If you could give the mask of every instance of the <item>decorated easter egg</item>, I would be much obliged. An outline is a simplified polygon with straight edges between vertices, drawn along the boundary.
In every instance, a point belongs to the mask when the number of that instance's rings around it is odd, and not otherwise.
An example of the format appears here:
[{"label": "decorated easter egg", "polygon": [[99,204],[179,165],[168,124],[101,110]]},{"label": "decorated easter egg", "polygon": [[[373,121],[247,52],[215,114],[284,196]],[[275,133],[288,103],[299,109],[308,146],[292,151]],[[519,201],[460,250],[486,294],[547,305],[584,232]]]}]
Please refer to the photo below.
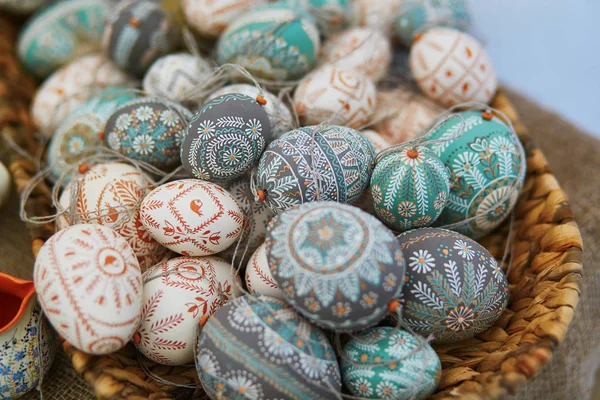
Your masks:
[{"label": "decorated easter egg", "polygon": [[192,179],[185,179],[167,183],[156,188],[145,197],[140,207],[140,217],[142,223],[156,240],[164,246],[180,254],[192,256],[201,256],[214,254],[226,249],[234,243],[243,231],[244,215],[234,197],[221,187],[213,183]]},{"label": "decorated easter egg", "polygon": [[11,192],[11,181],[10,174],[8,170],[4,164],[0,161],[0,208],[5,204],[9,197]]},{"label": "decorated easter egg", "polygon": [[[518,199],[518,195],[523,185],[526,169],[525,152],[515,132],[507,125],[496,117],[489,119],[485,112],[468,111],[460,113],[462,119],[456,118],[450,119],[430,135],[430,140],[447,139],[449,140],[428,145],[442,161],[450,171],[450,193],[447,205],[437,222],[438,226],[452,224],[452,229],[476,239],[488,234],[502,223],[512,210]],[[463,120],[465,129],[461,136],[457,138],[463,126]]]},{"label": "decorated easter egg", "polygon": [[[256,249],[264,242],[268,224],[274,213],[265,202],[255,198],[250,181],[250,177],[244,177],[234,181],[224,183],[223,187],[232,194],[240,206],[244,214],[246,222],[243,235],[239,243],[238,250],[235,256],[235,266],[239,263],[245,264]],[[233,260],[236,246],[232,246],[219,255]]]},{"label": "decorated easter egg", "polygon": [[361,398],[374,399],[415,400],[425,399],[434,392],[441,377],[441,362],[434,350],[421,338],[406,331],[389,327],[375,327],[356,334],[344,345],[340,359],[343,383],[353,395]]},{"label": "decorated easter egg", "polygon": [[320,48],[319,32],[314,22],[301,13],[289,7],[272,5],[267,8],[259,9],[244,14],[231,23],[221,36],[216,48],[218,64],[232,63],[241,65],[255,76],[271,80],[291,80],[300,78],[308,72],[315,64]]},{"label": "decorated easter egg", "polygon": [[199,34],[204,37],[211,38],[216,38],[226,29],[228,25],[245,13],[258,5],[265,3],[265,0],[221,0],[217,1],[209,0],[183,0],[182,7],[186,19],[189,26]]},{"label": "decorated easter egg", "polygon": [[141,322],[134,337],[134,344],[143,355],[156,362],[168,365],[182,365],[192,363],[194,359],[194,342],[196,341],[198,324],[212,315],[216,309],[224,304],[220,288],[216,280],[216,272],[209,262],[204,261],[202,257],[176,257],[150,269],[144,276]]},{"label": "decorated easter egg", "polygon": [[130,77],[119,69],[116,65],[101,54],[94,54],[81,57],[64,66],[55,72],[40,86],[32,102],[31,113],[33,121],[42,133],[48,137],[53,134],[60,123],[73,111],[104,88],[112,86],[124,85],[130,82]]},{"label": "decorated easter egg", "polygon": [[377,30],[368,28],[351,28],[340,33],[329,39],[324,45],[321,53],[324,61],[334,64],[341,68],[350,69],[366,75],[375,82],[379,81],[387,75],[391,63],[392,53],[391,44],[387,36]]},{"label": "decorated easter egg", "polygon": [[186,53],[175,53],[160,57],[154,62],[144,76],[143,84],[143,88],[147,95],[169,100],[178,103],[192,100],[187,97],[191,89],[199,85],[211,75],[211,67],[208,61],[193,55]]},{"label": "decorated easter egg", "polygon": [[222,88],[209,95],[208,100],[213,99],[222,95],[234,93],[239,93],[255,99],[261,94],[267,102],[263,107],[268,115],[270,123],[272,137],[276,138],[292,129],[294,122],[292,114],[283,101],[271,93],[263,89],[262,94],[256,86],[248,84],[232,84]]},{"label": "decorated easter egg", "polygon": [[327,37],[344,28],[348,22],[349,0],[279,0],[278,4],[284,4],[296,7],[301,7],[310,13],[315,19],[319,30],[321,34]]},{"label": "decorated easter egg", "polygon": [[497,82],[495,70],[487,54],[479,42],[469,35],[454,29],[444,28],[434,28],[429,30],[416,42],[412,45],[410,53],[410,67],[414,78],[423,93],[440,104],[447,107],[465,102],[472,101],[487,103],[491,100],[496,90]]},{"label": "decorated easter egg", "polygon": [[175,103],[165,100],[145,97],[127,102],[112,113],[105,126],[105,136],[106,144],[112,149],[119,152],[131,159],[146,162],[160,169],[167,169],[176,166],[179,162],[179,151],[185,132],[185,127],[192,114],[185,108]]},{"label": "decorated easter egg", "polygon": [[204,390],[212,399],[282,399],[293,400],[316,399],[339,399],[341,395],[341,383],[339,369],[334,350],[324,334],[301,317],[284,301],[267,296],[247,295],[234,300],[217,310],[202,329],[198,339],[196,365]]},{"label": "decorated easter egg", "polygon": [[387,226],[396,231],[401,232],[412,229],[431,225],[439,216],[446,205],[449,193],[449,175],[444,165],[437,155],[426,147],[416,146],[402,149],[384,156],[377,162],[371,178],[371,192],[376,214]]},{"label": "decorated easter egg", "polygon": [[67,174],[66,178],[77,172],[77,168],[84,158],[97,152],[102,143],[102,136],[107,120],[117,108],[130,100],[138,97],[136,93],[125,87],[111,87],[102,91],[69,114],[67,118],[60,124],[50,139],[47,155],[48,159],[48,164],[52,166],[51,177],[55,180],[59,179],[63,174]]},{"label": "decorated easter egg", "polygon": [[[58,200],[62,209],[68,211],[57,219],[57,229],[59,230],[78,223],[99,224],[110,228],[125,238],[138,259],[142,271],[160,261],[167,253],[150,235],[140,221],[138,207],[149,188],[150,184],[148,177],[129,164],[114,162],[94,165],[83,175],[68,184]],[[72,209],[71,202],[74,197],[76,202]],[[77,192],[73,193],[74,187]]]},{"label": "decorated easter egg", "polygon": [[332,124],[347,126],[353,128],[358,128],[368,123],[376,108],[376,92],[374,84],[368,77],[350,69],[343,69],[331,64],[325,64],[301,80],[294,94],[294,101],[299,118],[302,125],[318,124],[325,122]]},{"label": "decorated easter egg", "polygon": [[397,16],[394,22],[394,34],[406,47],[410,47],[416,34],[423,34],[426,30],[436,27],[447,27],[465,31],[469,28],[470,22],[467,0],[404,0],[399,6],[397,10]]},{"label": "decorated easter egg", "polygon": [[138,1],[126,1],[121,4],[107,22],[103,36],[103,46],[106,52],[113,61],[123,69],[141,79],[146,71],[156,59],[163,55],[173,52],[180,45],[180,28],[173,12],[162,6],[160,2],[149,0],[140,0]]},{"label": "decorated easter egg", "polygon": [[393,146],[378,132],[372,129],[367,129],[360,132],[370,141],[374,148],[376,153],[378,153]]},{"label": "decorated easter egg", "polygon": [[245,277],[247,289],[250,293],[263,295],[281,299],[284,299],[283,293],[279,288],[273,277],[268,263],[266,245],[263,243],[253,254],[246,268]]},{"label": "decorated easter egg", "polygon": [[379,91],[377,94],[377,103],[386,105],[387,107],[378,109],[373,118],[376,122],[373,127],[384,137],[387,142],[396,145],[413,139],[424,134],[436,121],[437,118],[446,110],[419,93],[409,89],[398,88],[390,91]]},{"label": "decorated easter egg", "polygon": [[46,0],[0,0],[0,10],[6,11],[17,14],[27,14],[32,12],[46,4]]},{"label": "decorated easter egg", "polygon": [[35,286],[39,301],[50,322],[60,335],[78,349],[90,354],[108,354],[119,350],[131,339],[140,320],[142,304],[142,278],[138,262],[132,249],[123,237],[111,229],[100,225],[78,224],[55,233],[41,248],[36,259],[33,273]]},{"label": "decorated easter egg", "polygon": [[270,121],[265,109],[252,98],[242,94],[235,93],[222,95],[207,102],[193,117],[188,124],[186,136],[181,146],[181,161],[185,170],[197,178],[212,181],[236,179],[242,176],[257,164],[264,149],[271,136]]},{"label": "decorated easter egg", "polygon": [[404,0],[379,0],[375,1],[369,0],[352,0],[350,10],[350,21],[353,26],[366,27],[379,30],[388,37],[392,30],[394,19],[397,14],[397,10],[399,6]]},{"label": "decorated easter egg", "polygon": [[508,303],[508,284],[504,274],[497,262],[485,248],[473,240],[456,232],[438,228],[422,228],[403,233],[398,238],[404,257],[407,261],[406,278],[402,293],[403,303],[403,322],[417,333],[426,336],[433,335],[435,343],[450,343],[470,338],[488,329],[500,316]]},{"label": "decorated easter egg", "polygon": [[283,135],[268,146],[260,160],[257,173],[257,188],[264,191],[266,204],[276,213],[299,204],[321,200],[351,203],[357,199],[369,184],[370,175],[374,166],[375,154],[373,146],[360,132],[347,127],[336,125],[323,128],[316,126],[298,128]]},{"label": "decorated easter egg", "polygon": [[220,257],[214,256],[206,256],[197,258],[202,265],[206,265],[212,272],[214,269],[215,282],[221,292],[222,302],[226,302],[232,299],[243,295],[242,289],[242,282],[239,276],[234,276],[235,271],[232,267],[231,263]]},{"label": "decorated easter egg", "polygon": [[404,276],[405,264],[396,236],[374,217],[352,206],[331,202],[316,202],[305,204],[285,211],[277,216],[270,225],[266,240],[267,258],[274,279],[287,301],[301,314],[312,322],[331,330],[342,331],[360,330],[376,324],[382,320],[387,312],[389,303],[400,295]]},{"label": "decorated easter egg", "polygon": [[[67,0],[57,2],[42,10],[31,18],[21,32],[18,43],[18,54],[21,61],[27,70],[39,78],[44,78],[63,65],[86,53],[101,50],[101,39],[106,20],[110,13],[110,0]],[[25,4],[43,3],[47,1],[32,0],[18,1],[19,7]]]}]

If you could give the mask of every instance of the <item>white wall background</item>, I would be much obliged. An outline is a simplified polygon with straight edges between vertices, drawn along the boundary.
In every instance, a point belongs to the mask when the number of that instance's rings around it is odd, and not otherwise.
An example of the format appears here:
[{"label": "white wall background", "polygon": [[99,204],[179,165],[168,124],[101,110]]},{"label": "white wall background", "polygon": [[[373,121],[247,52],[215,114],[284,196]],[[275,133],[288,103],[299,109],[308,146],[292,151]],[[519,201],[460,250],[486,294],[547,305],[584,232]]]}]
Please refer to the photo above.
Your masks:
[{"label": "white wall background", "polygon": [[496,69],[501,81],[568,119],[575,124],[600,138],[600,0],[471,0],[471,11],[475,25],[474,34],[483,41]]}]

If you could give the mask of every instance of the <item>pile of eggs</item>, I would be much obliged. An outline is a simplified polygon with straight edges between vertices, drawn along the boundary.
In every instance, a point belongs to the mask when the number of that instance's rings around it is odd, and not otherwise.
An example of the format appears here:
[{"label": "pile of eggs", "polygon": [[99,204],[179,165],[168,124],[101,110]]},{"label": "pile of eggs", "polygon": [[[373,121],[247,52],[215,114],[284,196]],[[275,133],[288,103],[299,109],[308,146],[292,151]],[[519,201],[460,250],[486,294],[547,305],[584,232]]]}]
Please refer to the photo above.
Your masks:
[{"label": "pile of eggs", "polygon": [[[211,398],[337,399],[347,394],[363,398],[420,399],[433,394],[441,377],[441,362],[430,344],[467,340],[493,326],[508,303],[508,284],[501,265],[476,241],[503,223],[515,205],[525,177],[525,152],[511,125],[489,107],[497,85],[493,66],[480,43],[468,34],[469,18],[465,0],[383,0],[375,3],[361,0],[187,0],[179,2],[122,1],[115,9],[108,0],[61,0],[43,8],[39,1],[0,1],[0,6],[25,13],[40,7],[22,30],[18,48],[24,68],[43,81],[31,105],[32,121],[49,140],[48,175],[57,188],[56,232],[43,246],[34,265],[35,283],[42,308],[60,336],[88,355],[112,354],[131,341],[142,355],[165,366],[195,363],[203,388]],[[415,86],[394,85],[395,47],[409,47],[408,63]],[[403,321],[400,327],[389,328],[389,316]],[[445,111],[464,102],[483,104]]]}]

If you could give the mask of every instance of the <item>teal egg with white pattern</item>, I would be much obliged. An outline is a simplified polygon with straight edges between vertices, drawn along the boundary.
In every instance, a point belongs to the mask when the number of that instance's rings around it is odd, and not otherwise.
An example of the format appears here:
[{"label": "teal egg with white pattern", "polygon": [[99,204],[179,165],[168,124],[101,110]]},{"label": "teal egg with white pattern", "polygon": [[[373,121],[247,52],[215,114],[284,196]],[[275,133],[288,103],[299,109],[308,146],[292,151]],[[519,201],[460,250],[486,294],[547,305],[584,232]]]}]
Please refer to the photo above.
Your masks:
[{"label": "teal egg with white pattern", "polygon": [[396,231],[402,232],[412,229],[431,225],[439,216],[446,205],[449,193],[449,175],[443,163],[432,151],[424,147],[416,146],[407,148],[386,155],[377,162],[371,178],[371,191],[375,213],[387,226]]},{"label": "teal egg with white pattern", "polygon": [[54,181],[70,170],[74,173],[81,160],[97,152],[102,144],[102,138],[101,134],[104,130],[106,122],[116,109],[127,102],[138,97],[136,93],[127,87],[112,87],[102,91],[96,96],[92,98],[69,114],[67,118],[62,122],[52,136],[48,149],[48,163],[52,166],[51,177]]},{"label": "teal egg with white pattern", "polygon": [[312,69],[316,62],[320,48],[319,32],[313,20],[297,10],[284,6],[270,5],[245,14],[232,23],[221,36],[216,47],[217,61],[220,64],[232,63],[241,65],[256,77],[272,80],[290,80],[299,79]]},{"label": "teal egg with white pattern", "polygon": [[394,31],[395,35],[406,47],[410,47],[413,42],[413,38],[419,33],[423,33],[428,29],[435,27],[443,27],[454,28],[463,31],[468,30],[470,23],[470,19],[467,0],[405,0],[398,6],[397,13],[397,17],[394,23]]},{"label": "teal egg with white pattern", "polygon": [[325,36],[329,36],[343,29],[348,24],[349,4],[349,0],[279,0],[277,4],[284,4],[304,9],[310,13],[316,20],[317,26],[321,34]]},{"label": "teal egg with white pattern", "polygon": [[[427,145],[442,161],[450,172],[450,191],[447,205],[436,222],[437,227],[451,225],[451,229],[475,239],[485,236],[501,224],[510,213],[517,201],[519,193],[523,185],[526,171],[525,152],[517,135],[507,124],[498,118],[486,119],[481,111],[467,111],[459,113],[462,118],[452,118],[429,135],[428,140],[445,140]],[[464,132],[460,135],[464,123]]]},{"label": "teal egg with white pattern", "polygon": [[66,0],[57,2],[33,15],[21,32],[18,42],[18,54],[21,61],[27,70],[39,78],[44,78],[63,65],[86,53],[97,51],[101,49],[102,33],[110,13],[111,2],[107,0]]},{"label": "teal egg with white pattern", "polygon": [[342,349],[340,360],[343,384],[354,396],[369,399],[418,400],[426,398],[434,392],[440,380],[442,371],[440,359],[428,343],[423,339],[403,330],[389,327],[375,327],[354,335]]}]

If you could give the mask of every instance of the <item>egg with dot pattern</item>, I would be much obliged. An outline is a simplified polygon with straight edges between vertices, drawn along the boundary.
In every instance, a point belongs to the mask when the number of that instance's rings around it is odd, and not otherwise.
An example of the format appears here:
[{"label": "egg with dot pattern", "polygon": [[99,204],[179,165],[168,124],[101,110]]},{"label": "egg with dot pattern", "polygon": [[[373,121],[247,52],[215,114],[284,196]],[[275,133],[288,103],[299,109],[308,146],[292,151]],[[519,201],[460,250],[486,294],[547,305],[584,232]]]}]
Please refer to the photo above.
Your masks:
[{"label": "egg with dot pattern", "polygon": [[371,399],[418,400],[426,398],[434,392],[441,377],[441,363],[436,353],[424,339],[403,330],[387,327],[375,327],[356,334],[344,345],[340,359],[343,383],[354,396]]},{"label": "egg with dot pattern", "polygon": [[212,399],[286,399],[293,400],[316,399],[339,399],[341,395],[341,383],[338,363],[333,348],[324,334],[301,317],[284,301],[267,296],[247,295],[230,302],[216,311],[201,330],[198,339],[196,364],[200,380],[205,391]]},{"label": "egg with dot pattern", "polygon": [[[440,158],[450,172],[450,191],[447,204],[436,223],[441,227],[452,223],[452,229],[475,239],[482,237],[491,232],[503,222],[513,209],[518,199],[519,192],[523,186],[526,169],[525,152],[515,132],[499,118],[494,117],[488,120],[480,111],[468,111],[459,113],[462,118],[452,118],[430,134],[429,139],[440,142],[426,145]],[[464,132],[458,136],[463,128]]]},{"label": "egg with dot pattern", "polygon": [[508,282],[499,264],[485,248],[473,240],[456,232],[438,228],[423,228],[405,232],[397,237],[407,263],[406,278],[402,292],[403,310],[403,322],[415,332],[426,337],[432,335],[435,343],[452,343],[470,338],[488,329],[500,317],[507,305],[508,299]]},{"label": "egg with dot pattern", "polygon": [[312,322],[327,329],[338,331],[351,331],[363,329],[376,324],[382,320],[387,313],[389,304],[401,293],[405,264],[395,235],[374,217],[352,206],[331,202],[312,202],[287,210],[275,217],[268,230],[266,244],[268,263],[277,286],[282,290],[284,298],[301,314]]}]

